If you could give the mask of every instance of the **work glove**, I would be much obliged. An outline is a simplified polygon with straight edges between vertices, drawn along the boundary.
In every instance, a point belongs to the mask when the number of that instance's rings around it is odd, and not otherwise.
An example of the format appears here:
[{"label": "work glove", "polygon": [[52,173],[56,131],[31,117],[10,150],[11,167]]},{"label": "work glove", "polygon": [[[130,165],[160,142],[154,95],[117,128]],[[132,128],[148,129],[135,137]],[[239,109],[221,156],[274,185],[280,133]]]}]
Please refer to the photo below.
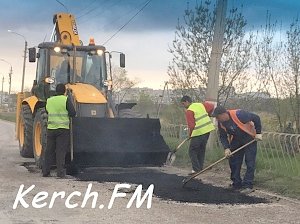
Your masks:
[{"label": "work glove", "polygon": [[256,134],[255,136],[255,140],[258,141],[262,141],[262,134]]},{"label": "work glove", "polygon": [[228,147],[226,150],[225,148],[224,154],[226,158],[229,158],[231,154],[231,151]]}]

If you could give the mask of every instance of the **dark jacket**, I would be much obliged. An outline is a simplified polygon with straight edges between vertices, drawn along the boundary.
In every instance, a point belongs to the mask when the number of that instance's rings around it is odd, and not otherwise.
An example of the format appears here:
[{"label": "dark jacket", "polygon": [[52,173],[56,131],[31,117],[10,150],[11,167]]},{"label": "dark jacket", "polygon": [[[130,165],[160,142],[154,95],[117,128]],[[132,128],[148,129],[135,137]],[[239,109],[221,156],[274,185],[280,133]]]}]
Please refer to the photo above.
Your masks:
[{"label": "dark jacket", "polygon": [[68,112],[68,114],[70,117],[74,117],[76,114],[76,112],[71,99],[68,97],[67,96],[66,108]]},{"label": "dark jacket", "polygon": [[[222,122],[222,125],[226,128],[226,132],[221,126],[221,122],[218,123],[220,138],[221,142],[225,149],[228,148],[235,149],[247,143],[253,139],[251,136],[239,128],[237,124],[230,118],[231,119],[225,122]],[[257,135],[261,133],[261,123],[260,118],[258,115],[243,110],[239,110],[237,111],[237,115],[238,119],[243,123],[246,123],[252,121],[254,124],[256,131]],[[228,134],[232,136],[231,142],[229,142],[228,135]]]}]

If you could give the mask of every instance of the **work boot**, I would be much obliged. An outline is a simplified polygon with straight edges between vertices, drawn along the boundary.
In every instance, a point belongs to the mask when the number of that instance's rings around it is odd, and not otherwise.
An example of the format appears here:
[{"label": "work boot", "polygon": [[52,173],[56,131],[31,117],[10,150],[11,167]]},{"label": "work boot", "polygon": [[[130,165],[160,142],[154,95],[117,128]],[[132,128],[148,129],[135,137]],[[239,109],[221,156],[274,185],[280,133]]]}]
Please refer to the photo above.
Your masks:
[{"label": "work boot", "polygon": [[232,183],[229,185],[229,190],[236,191],[238,191],[242,189],[242,186],[240,185],[236,185]]},{"label": "work boot", "polygon": [[65,178],[66,174],[65,170],[61,170],[63,171],[57,171],[57,177],[60,178]]},{"label": "work boot", "polygon": [[192,169],[191,173],[188,173],[188,175],[192,175],[197,172],[193,170]]},{"label": "work boot", "polygon": [[42,177],[49,177],[50,175],[50,173],[44,173],[43,172]]},{"label": "work boot", "polygon": [[244,188],[239,191],[244,194],[249,194],[255,191],[253,190],[255,189],[248,187]]}]

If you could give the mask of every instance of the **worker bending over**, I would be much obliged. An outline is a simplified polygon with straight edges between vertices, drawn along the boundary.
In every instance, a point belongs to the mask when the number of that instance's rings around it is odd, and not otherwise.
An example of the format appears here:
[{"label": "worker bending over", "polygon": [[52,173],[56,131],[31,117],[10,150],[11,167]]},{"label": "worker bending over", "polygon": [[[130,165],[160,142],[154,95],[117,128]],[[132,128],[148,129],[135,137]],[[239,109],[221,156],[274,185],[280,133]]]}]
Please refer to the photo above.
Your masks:
[{"label": "worker bending over", "polygon": [[[257,142],[254,142],[235,154],[231,156],[231,152],[232,152],[242,146],[254,139],[258,140],[262,140],[261,129],[262,129],[261,124],[260,117],[253,113],[247,112],[243,110],[227,110],[221,106],[217,106],[214,111],[212,115],[217,118],[220,137],[221,142],[224,147],[225,151],[225,156],[229,158],[229,163],[231,171],[232,189],[236,190],[243,189],[242,191],[245,193],[250,193],[253,188],[253,182],[255,169],[255,165],[257,149]],[[244,157],[247,169],[242,181],[240,173]]]}]

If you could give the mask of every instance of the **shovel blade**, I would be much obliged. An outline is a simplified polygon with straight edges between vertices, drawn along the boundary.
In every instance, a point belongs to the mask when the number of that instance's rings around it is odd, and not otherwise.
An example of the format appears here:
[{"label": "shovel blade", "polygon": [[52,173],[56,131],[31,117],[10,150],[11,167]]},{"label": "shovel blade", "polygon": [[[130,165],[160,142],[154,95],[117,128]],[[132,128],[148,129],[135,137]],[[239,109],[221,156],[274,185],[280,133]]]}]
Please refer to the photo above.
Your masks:
[{"label": "shovel blade", "polygon": [[167,157],[166,164],[167,165],[169,166],[173,165],[173,164],[176,159],[176,154],[174,152],[170,152]]}]

